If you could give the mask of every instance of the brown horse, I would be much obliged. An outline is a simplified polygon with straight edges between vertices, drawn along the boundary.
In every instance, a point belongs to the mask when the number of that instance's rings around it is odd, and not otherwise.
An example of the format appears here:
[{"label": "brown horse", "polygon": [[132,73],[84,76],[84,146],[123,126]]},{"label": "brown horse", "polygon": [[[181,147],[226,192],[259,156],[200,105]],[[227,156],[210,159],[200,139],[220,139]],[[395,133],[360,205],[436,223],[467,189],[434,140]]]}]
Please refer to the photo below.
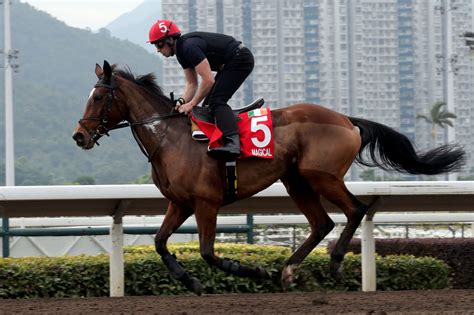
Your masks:
[{"label": "brown horse", "polygon": [[[412,174],[438,174],[458,169],[463,165],[465,152],[456,146],[446,145],[419,155],[407,137],[386,126],[366,120],[349,117],[317,105],[299,104],[272,111],[275,146],[273,159],[238,159],[237,166],[239,185],[237,199],[247,198],[266,188],[279,179],[283,182],[289,195],[308,220],[311,227],[311,234],[286,262],[281,278],[284,289],[293,282],[295,269],[314,248],[334,227],[334,223],[323,208],[320,200],[322,196],[340,208],[347,218],[347,224],[331,254],[330,271],[335,276],[340,276],[341,264],[349,242],[368,208],[353,196],[346,187],[343,178],[354,160],[365,165]],[[166,245],[169,237],[188,217],[194,214],[198,225],[201,256],[207,263],[231,274],[259,279],[268,277],[267,271],[259,267],[253,268],[215,255],[214,247],[218,209],[224,204],[225,179],[223,162],[212,159],[206,153],[207,145],[191,140],[188,118],[175,112],[173,103],[162,91],[151,74],[135,78],[129,71],[115,69],[105,61],[102,69],[97,63],[95,73],[99,79],[89,97],[84,115],[76,127],[73,138],[82,149],[91,149],[99,138],[111,130],[125,125],[130,127],[140,147],[152,164],[153,181],[170,203],[162,225],[155,238],[156,250],[171,273],[193,292],[200,294],[202,290],[199,280],[189,275],[168,250]],[[369,152],[367,157],[361,155],[364,148]]]}]

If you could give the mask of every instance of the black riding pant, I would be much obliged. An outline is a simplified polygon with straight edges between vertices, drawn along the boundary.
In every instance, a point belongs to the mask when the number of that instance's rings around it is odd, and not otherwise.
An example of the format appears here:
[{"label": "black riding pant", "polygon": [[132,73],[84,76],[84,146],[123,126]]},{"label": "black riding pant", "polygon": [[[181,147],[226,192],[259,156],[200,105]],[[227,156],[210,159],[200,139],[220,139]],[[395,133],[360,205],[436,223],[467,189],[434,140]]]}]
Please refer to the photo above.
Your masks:
[{"label": "black riding pant", "polygon": [[251,51],[247,48],[243,46],[237,50],[233,58],[224,65],[223,69],[217,72],[214,85],[209,94],[206,98],[203,104],[209,106],[212,114],[213,114],[217,127],[221,130],[224,136],[228,136],[238,133],[238,129],[236,120],[231,108],[227,103],[228,101],[238,89],[252,71],[254,66],[254,59]]}]

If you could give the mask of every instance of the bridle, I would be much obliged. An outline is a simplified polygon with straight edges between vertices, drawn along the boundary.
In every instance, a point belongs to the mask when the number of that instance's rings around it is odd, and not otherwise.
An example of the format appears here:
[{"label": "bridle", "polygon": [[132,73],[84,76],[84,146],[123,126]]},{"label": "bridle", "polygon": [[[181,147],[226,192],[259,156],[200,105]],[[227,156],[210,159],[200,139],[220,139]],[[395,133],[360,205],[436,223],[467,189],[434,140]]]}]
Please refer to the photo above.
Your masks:
[{"label": "bridle", "polygon": [[[108,89],[107,98],[107,103],[101,117],[94,117],[84,118],[80,119],[78,123],[82,128],[88,132],[91,137],[91,141],[92,141],[99,146],[98,139],[105,135],[110,136],[109,133],[110,130],[115,129],[106,127],[106,125],[109,121],[109,117],[112,106],[113,100],[115,97],[114,89],[116,88],[114,79],[112,77],[109,84],[104,83],[101,79],[93,88],[104,87]],[[95,129],[91,130],[82,123],[85,121],[99,121],[99,123]]]},{"label": "bridle", "polygon": [[[78,121],[79,125],[91,135],[90,141],[92,141],[99,146],[98,140],[105,135],[110,136],[109,131],[129,127],[133,127],[147,124],[154,121],[163,120],[176,117],[182,117],[186,115],[182,113],[173,113],[174,107],[172,109],[170,114],[151,118],[141,121],[133,123],[127,122],[123,122],[111,127],[106,126],[109,121],[109,117],[115,95],[114,91],[116,87],[114,76],[111,76],[110,83],[104,83],[103,79],[100,79],[98,83],[93,88],[103,87],[108,89],[107,98],[107,103],[101,117],[95,117],[83,118]],[[99,123],[95,129],[91,130],[82,123],[85,121],[99,121]],[[171,101],[174,105],[173,95],[171,92]],[[168,124],[165,130],[166,131]],[[147,154],[146,155],[150,157],[151,157]]]}]

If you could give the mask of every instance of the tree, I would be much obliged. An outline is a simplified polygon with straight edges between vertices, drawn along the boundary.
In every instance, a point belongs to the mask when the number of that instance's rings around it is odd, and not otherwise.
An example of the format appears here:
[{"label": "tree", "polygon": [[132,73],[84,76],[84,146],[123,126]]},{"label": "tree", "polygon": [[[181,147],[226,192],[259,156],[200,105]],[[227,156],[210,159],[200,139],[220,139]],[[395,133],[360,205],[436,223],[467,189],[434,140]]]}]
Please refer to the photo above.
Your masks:
[{"label": "tree", "polygon": [[448,111],[444,108],[447,104],[443,101],[437,101],[431,109],[429,117],[423,114],[419,114],[415,117],[418,119],[422,119],[431,124],[432,129],[431,131],[433,142],[435,141],[436,137],[436,125],[444,129],[447,126],[453,127],[454,124],[452,120],[456,119],[458,117],[453,113]]},{"label": "tree", "polygon": [[95,178],[91,176],[84,175],[78,177],[74,180],[73,184],[80,185],[95,185]]},{"label": "tree", "polygon": [[151,175],[144,175],[130,182],[132,184],[151,184],[153,183]]},{"label": "tree", "polygon": [[373,169],[367,169],[363,171],[362,171],[360,175],[358,176],[364,181],[380,181],[383,179],[380,177],[375,175],[375,170]]},{"label": "tree", "polygon": [[[20,156],[19,158],[15,160],[15,185],[20,186],[43,185],[48,185],[52,184],[52,174],[49,173],[49,170],[45,170],[42,166],[34,163],[24,156]],[[5,180],[5,167],[3,162],[0,166],[0,184],[4,186]]]}]

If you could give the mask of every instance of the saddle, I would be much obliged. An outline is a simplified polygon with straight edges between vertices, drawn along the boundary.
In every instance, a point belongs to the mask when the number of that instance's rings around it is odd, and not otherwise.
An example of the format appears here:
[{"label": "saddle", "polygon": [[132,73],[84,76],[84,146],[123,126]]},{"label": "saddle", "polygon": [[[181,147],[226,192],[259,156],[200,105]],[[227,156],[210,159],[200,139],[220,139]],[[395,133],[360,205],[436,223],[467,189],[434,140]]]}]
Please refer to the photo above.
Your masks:
[{"label": "saddle", "polygon": [[[192,113],[195,118],[201,121],[211,124],[215,124],[214,118],[211,112],[209,107],[205,106],[201,107],[197,106],[193,108]],[[247,112],[256,109],[261,108],[264,104],[264,98],[260,98],[243,107],[236,109],[232,110],[236,118],[237,118],[239,114]],[[198,125],[191,119],[192,127],[192,138],[197,141],[209,141],[209,138],[200,130]]]},{"label": "saddle", "polygon": [[[226,188],[224,194],[224,204],[226,205],[231,203],[236,200],[238,182],[237,178],[236,161],[225,162]],[[209,107],[193,107],[192,114],[196,120],[215,125],[214,117],[210,111]],[[237,120],[240,114],[261,108],[264,104],[264,98],[260,98],[241,108],[232,110]],[[199,141],[209,141],[209,139],[192,118],[191,121],[192,139]]]}]

